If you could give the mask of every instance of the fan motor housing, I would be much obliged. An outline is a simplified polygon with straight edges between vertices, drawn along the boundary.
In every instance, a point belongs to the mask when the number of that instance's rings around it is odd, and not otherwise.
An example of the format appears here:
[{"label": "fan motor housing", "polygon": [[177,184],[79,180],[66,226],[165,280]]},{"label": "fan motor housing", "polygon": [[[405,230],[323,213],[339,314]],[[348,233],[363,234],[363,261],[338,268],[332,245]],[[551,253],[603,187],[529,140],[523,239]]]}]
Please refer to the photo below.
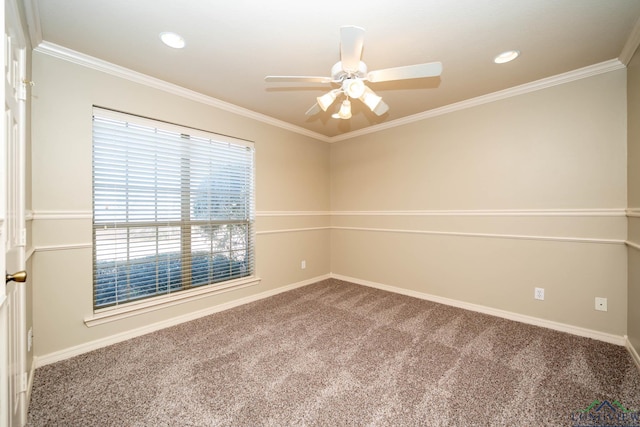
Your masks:
[{"label": "fan motor housing", "polygon": [[358,65],[358,70],[355,72],[350,72],[344,69],[341,61],[338,61],[331,69],[331,76],[334,81],[342,81],[347,78],[357,77],[361,78],[365,78],[367,74],[367,68],[366,64],[361,60]]}]

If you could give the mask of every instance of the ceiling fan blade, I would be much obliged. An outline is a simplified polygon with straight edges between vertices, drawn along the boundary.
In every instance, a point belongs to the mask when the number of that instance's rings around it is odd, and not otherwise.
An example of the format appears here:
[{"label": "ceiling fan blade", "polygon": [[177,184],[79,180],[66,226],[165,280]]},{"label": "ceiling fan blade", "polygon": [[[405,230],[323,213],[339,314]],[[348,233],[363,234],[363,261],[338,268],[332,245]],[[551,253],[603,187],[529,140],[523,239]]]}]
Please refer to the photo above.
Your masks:
[{"label": "ceiling fan blade", "polygon": [[354,26],[343,26],[341,29],[341,41],[340,45],[341,61],[343,70],[349,73],[353,73],[357,72],[361,57],[363,47],[365,30],[362,28]]},{"label": "ceiling fan blade", "polygon": [[442,62],[432,62],[428,63],[399,67],[398,67],[372,71],[367,74],[367,78],[371,83],[379,82],[408,79],[440,76],[442,69]]},{"label": "ceiling fan blade", "polygon": [[305,115],[311,116],[316,114],[320,112],[321,111],[321,107],[317,104],[319,103],[315,103],[313,106],[306,111]]},{"label": "ceiling fan blade", "polygon": [[301,82],[324,83],[330,83],[334,80],[330,77],[314,76],[266,76],[265,79],[266,82],[274,82],[278,83],[283,82]]}]

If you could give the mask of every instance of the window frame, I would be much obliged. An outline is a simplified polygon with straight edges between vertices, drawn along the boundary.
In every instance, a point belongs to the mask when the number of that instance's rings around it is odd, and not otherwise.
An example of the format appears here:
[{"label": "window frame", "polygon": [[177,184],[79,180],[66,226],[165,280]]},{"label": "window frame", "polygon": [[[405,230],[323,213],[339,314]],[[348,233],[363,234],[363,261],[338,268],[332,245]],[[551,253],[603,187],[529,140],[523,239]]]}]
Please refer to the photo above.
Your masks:
[{"label": "window frame", "polygon": [[[192,193],[191,184],[186,188],[180,182],[181,220],[166,220],[149,222],[150,228],[173,225],[180,228],[181,241],[179,255],[182,260],[192,256],[190,235],[193,226],[204,225],[241,223],[246,225],[247,240],[245,248],[250,270],[246,276],[191,286],[191,265],[186,265],[186,268],[190,270],[187,275],[181,277],[181,288],[171,291],[167,287],[167,293],[163,293],[122,302],[107,307],[97,307],[96,288],[97,284],[96,237],[96,229],[104,227],[104,222],[96,222],[96,208],[95,204],[96,190],[94,173],[92,173],[92,298],[93,315],[84,320],[88,327],[168,307],[249,286],[257,285],[260,281],[255,272],[255,148],[253,142],[149,118],[94,106],[92,113],[92,134],[94,129],[94,116],[175,133],[186,138],[199,138],[219,142],[248,147],[251,151],[251,161],[249,205],[244,208],[249,210],[248,219],[237,221],[230,219],[221,221],[199,220],[192,217],[192,205],[188,195],[186,198],[189,205],[185,207],[184,193]],[[137,222],[124,220],[117,229],[128,229],[143,225],[146,221]],[[181,172],[181,182],[186,175],[191,178],[191,170],[186,173]],[[94,162],[94,137],[92,136],[92,163]],[[214,253],[209,251],[208,262],[213,262]],[[185,245],[183,240],[189,236],[189,243]],[[183,261],[181,269],[185,270],[185,264]],[[185,222],[185,212],[188,217]],[[127,231],[127,243],[129,239]]]}]

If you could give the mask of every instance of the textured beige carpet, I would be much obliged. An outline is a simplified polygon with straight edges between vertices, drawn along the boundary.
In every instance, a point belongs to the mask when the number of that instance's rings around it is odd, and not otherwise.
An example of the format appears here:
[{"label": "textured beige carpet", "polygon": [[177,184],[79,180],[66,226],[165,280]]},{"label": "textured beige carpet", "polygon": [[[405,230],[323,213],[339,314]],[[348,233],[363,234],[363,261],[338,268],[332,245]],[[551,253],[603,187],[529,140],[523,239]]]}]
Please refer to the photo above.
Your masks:
[{"label": "textured beige carpet", "polygon": [[640,408],[640,375],[625,348],[344,282],[328,280],[36,369],[28,420],[29,426],[282,426],[295,425],[472,426],[507,425],[511,426],[584,425],[588,415],[607,410],[598,402],[616,402],[612,410],[629,417]]}]

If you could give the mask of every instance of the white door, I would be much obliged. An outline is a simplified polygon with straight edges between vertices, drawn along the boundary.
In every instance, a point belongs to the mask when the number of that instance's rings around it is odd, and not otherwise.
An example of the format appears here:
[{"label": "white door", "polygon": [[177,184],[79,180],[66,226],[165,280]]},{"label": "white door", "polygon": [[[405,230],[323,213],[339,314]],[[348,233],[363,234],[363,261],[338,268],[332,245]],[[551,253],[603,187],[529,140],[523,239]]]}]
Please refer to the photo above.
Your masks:
[{"label": "white door", "polygon": [[26,392],[27,384],[26,361],[26,296],[25,249],[26,240],[25,217],[25,116],[26,89],[25,85],[26,71],[26,46],[24,34],[15,0],[4,0],[4,41],[3,45],[4,69],[4,85],[5,113],[2,122],[2,142],[0,190],[1,256],[0,266],[6,271],[6,280],[0,295],[4,296],[0,312],[0,336],[5,350],[0,350],[2,378],[0,425],[5,424],[10,427],[23,426],[26,421]]}]

